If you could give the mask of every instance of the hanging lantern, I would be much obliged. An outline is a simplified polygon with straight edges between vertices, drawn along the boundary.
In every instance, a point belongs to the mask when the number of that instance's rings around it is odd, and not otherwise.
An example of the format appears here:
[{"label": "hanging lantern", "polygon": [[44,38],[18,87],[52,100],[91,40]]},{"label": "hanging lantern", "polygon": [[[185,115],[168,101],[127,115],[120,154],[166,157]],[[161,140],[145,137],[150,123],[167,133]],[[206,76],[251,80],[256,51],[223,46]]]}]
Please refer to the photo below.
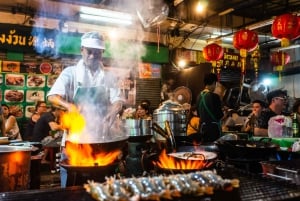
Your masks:
[{"label": "hanging lantern", "polygon": [[273,52],[270,57],[271,61],[271,62],[275,67],[275,71],[278,71],[279,73],[279,80],[281,80],[281,73],[283,70],[284,65],[288,64],[290,60],[290,56],[285,52],[280,51],[278,52]]},{"label": "hanging lantern", "polygon": [[[220,60],[223,56],[224,51],[222,46],[219,45],[215,43],[213,43],[208,45],[203,48],[203,55],[204,59],[210,62],[212,62],[212,73],[215,73],[216,63],[216,61]],[[220,69],[217,69],[217,74],[219,78],[220,76]]]},{"label": "hanging lantern", "polygon": [[286,14],[285,14],[278,16],[275,18],[271,28],[272,34],[275,38],[281,39],[281,45],[282,47],[286,47],[289,46],[291,40],[296,38],[299,37],[299,33],[300,27],[299,22],[299,18],[295,15],[288,13]]},{"label": "hanging lantern", "polygon": [[250,52],[254,50],[258,45],[258,36],[256,32],[249,30],[243,29],[245,30],[241,30],[235,33],[233,37],[233,45],[236,49],[240,50],[240,53],[242,65],[241,70],[242,74],[246,73],[245,72],[245,67],[247,52]]}]

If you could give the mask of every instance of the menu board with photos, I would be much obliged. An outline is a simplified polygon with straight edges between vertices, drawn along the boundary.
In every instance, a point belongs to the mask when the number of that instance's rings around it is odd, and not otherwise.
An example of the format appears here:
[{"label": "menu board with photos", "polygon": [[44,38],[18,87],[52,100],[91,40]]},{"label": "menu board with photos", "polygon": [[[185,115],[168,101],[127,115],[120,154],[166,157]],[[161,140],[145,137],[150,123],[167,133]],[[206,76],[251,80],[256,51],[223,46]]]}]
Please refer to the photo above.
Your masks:
[{"label": "menu board with photos", "polygon": [[1,88],[0,93],[0,99],[1,103],[9,106],[11,110],[15,112],[17,118],[29,118],[33,113],[35,109],[35,105],[37,101],[45,101],[47,93],[50,89],[54,83],[58,76],[62,70],[63,65],[57,62],[53,63],[45,62],[40,64],[34,63],[23,63],[17,62],[3,61],[1,66],[0,81]]}]

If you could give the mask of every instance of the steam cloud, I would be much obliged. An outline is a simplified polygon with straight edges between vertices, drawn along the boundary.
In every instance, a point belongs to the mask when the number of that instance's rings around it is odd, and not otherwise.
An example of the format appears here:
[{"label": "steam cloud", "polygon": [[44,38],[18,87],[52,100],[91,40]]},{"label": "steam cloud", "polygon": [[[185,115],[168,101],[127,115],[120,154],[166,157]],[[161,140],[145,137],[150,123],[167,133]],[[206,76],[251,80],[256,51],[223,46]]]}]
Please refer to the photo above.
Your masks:
[{"label": "steam cloud", "polygon": [[[144,32],[141,21],[135,20],[135,28],[126,29],[123,27],[111,28],[112,31],[114,28],[117,33],[117,37],[113,38],[105,37],[105,39],[109,41],[110,46],[109,51],[114,59],[111,63],[111,67],[115,67],[128,70],[125,74],[118,77],[119,79],[123,79],[129,76],[128,71],[132,71],[133,75],[136,71],[141,58],[145,55],[145,47],[143,43],[144,37]],[[139,13],[145,16],[146,21],[152,25],[158,22],[166,17],[168,11],[165,7],[161,10],[154,9],[159,5],[165,6],[162,1],[163,0],[143,1],[128,1],[124,2],[119,0],[112,1],[112,5],[107,5],[108,7],[112,6],[121,8],[134,16],[135,16]],[[85,140],[87,143],[91,141],[93,142],[101,140],[102,141],[112,140],[111,137],[107,138],[103,136],[99,139],[100,136],[95,137],[95,133],[100,133],[104,131],[104,128],[99,128],[99,122],[102,122],[102,119],[99,119],[99,115],[95,111],[94,113],[86,112],[89,113],[85,115],[86,121],[89,125],[86,126],[91,129],[87,129],[81,140]],[[123,128],[118,125],[113,127],[112,132],[116,133],[117,138],[125,134]],[[41,4],[37,16],[42,16],[45,11],[49,11],[50,8],[45,8],[48,6]],[[36,22],[36,27],[43,27],[44,23],[43,20],[46,20],[46,15],[45,18],[41,17]],[[62,6],[62,10],[61,13],[70,13],[68,4],[64,4],[67,6]],[[86,109],[89,107],[85,105],[82,110],[84,115]],[[62,21],[71,17],[69,16],[62,16]],[[91,30],[97,25],[90,25],[91,29],[84,32],[96,30]],[[43,52],[43,48],[37,48],[39,53]],[[39,31],[40,29],[34,27],[33,32]],[[38,34],[43,38],[42,32]],[[78,27],[79,32],[83,31]],[[160,16],[155,16],[158,12]],[[132,37],[127,37],[129,33]],[[57,40],[55,46],[61,46],[57,44]],[[131,38],[129,41],[126,37]],[[116,3],[120,3],[120,5],[116,5]],[[120,128],[117,132],[116,128]]]}]

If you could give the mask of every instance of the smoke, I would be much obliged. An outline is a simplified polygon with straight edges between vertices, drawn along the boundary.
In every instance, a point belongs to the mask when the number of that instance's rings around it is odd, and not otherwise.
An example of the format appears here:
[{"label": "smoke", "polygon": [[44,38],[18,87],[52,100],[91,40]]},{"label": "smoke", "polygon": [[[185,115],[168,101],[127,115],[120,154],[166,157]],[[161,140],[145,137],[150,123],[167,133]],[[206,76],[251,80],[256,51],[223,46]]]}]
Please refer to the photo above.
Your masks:
[{"label": "smoke", "polygon": [[[136,70],[138,69],[138,63],[141,62],[141,58],[146,54],[146,49],[143,42],[145,38],[145,22],[147,26],[152,26],[165,19],[168,13],[168,9],[162,0],[154,0],[150,1],[146,0],[140,1],[133,1],[111,0],[112,5],[106,5],[107,7],[120,8],[133,16],[134,19],[132,27],[128,28],[123,26],[119,27],[112,26],[105,29],[105,33],[101,33],[108,42],[109,46],[106,51],[109,50],[109,55],[112,60],[109,67],[113,67],[127,70],[123,75],[119,75],[117,79],[122,79],[127,78],[133,74],[136,74]],[[107,107],[105,104],[103,107],[93,106],[89,104],[79,106],[85,117],[87,125],[83,136],[81,136],[81,141],[85,141],[86,143],[113,140],[111,136],[108,136],[108,132],[105,132],[105,124],[103,124],[103,115],[98,112]],[[95,23],[93,24],[85,25],[84,28],[80,26],[76,30],[83,34],[83,30],[88,31],[96,31],[101,32],[99,27]],[[124,135],[124,129],[117,120],[109,133],[117,133],[116,138],[120,137],[122,132]],[[70,5],[66,3],[61,3],[63,6],[54,9],[61,9],[60,13],[64,14],[66,13],[70,14]],[[51,10],[48,5],[41,4],[40,11],[37,15],[41,16],[46,11]],[[46,18],[42,18],[35,24],[38,26],[45,26],[47,16],[43,16]],[[67,19],[73,18],[75,16],[61,16],[61,20],[63,20],[67,23]],[[58,40],[55,41],[56,49],[63,44],[58,44]],[[82,96],[90,100],[92,95],[85,94],[87,95]],[[40,53],[44,52],[43,48],[38,47],[37,50]],[[101,137],[99,136],[94,136],[100,133],[107,133]],[[39,32],[40,37],[43,38],[43,32]],[[37,32],[41,29],[36,28],[33,32]],[[139,13],[140,19],[137,18],[137,13]],[[57,28],[62,25],[58,23]],[[84,93],[89,93],[85,89]]]}]

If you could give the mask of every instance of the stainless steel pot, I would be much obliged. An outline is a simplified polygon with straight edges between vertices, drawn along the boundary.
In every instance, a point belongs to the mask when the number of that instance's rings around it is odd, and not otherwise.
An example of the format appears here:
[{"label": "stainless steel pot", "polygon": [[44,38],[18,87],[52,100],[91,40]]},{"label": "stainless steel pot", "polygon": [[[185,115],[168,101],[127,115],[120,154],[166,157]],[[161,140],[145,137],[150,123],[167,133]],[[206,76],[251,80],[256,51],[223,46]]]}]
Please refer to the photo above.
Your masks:
[{"label": "stainless steel pot", "polygon": [[125,125],[127,133],[128,136],[131,137],[140,136],[144,136],[153,135],[152,128],[151,130],[152,124],[152,120],[144,119],[126,119],[125,121]]},{"label": "stainless steel pot", "polygon": [[0,188],[0,192],[12,191],[23,190],[29,189],[30,175],[31,147],[21,147],[5,145],[0,145],[0,179],[1,183]]},{"label": "stainless steel pot", "polygon": [[165,120],[169,121],[171,129],[175,137],[176,136],[186,136],[186,120],[187,122],[186,112],[182,105],[170,102],[163,105],[157,109],[153,112],[153,122],[155,122],[160,126],[163,128],[165,127]]}]

